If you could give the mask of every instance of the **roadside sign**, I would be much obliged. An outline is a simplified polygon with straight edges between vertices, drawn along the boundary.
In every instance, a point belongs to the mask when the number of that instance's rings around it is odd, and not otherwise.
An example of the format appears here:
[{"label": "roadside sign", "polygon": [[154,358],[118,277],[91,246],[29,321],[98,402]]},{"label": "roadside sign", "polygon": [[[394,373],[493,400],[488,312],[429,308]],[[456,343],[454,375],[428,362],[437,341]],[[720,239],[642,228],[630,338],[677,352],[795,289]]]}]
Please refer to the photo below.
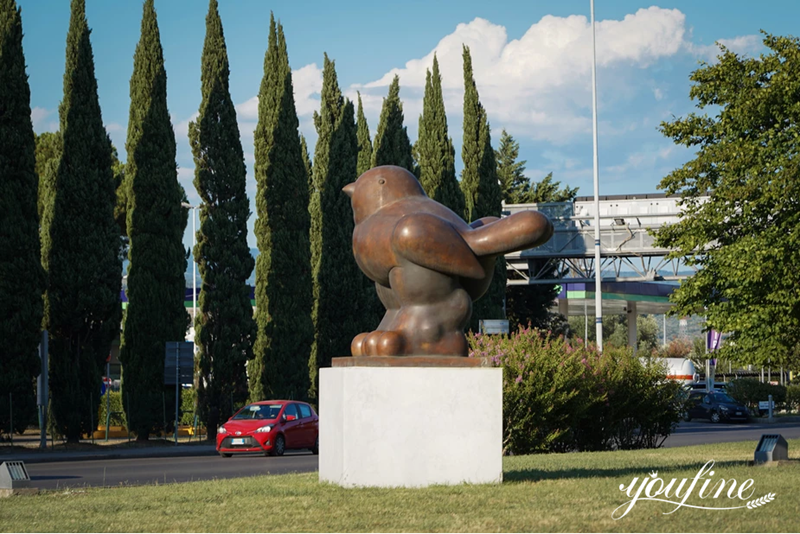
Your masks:
[{"label": "roadside sign", "polygon": [[164,385],[176,385],[176,376],[181,383],[190,383],[193,381],[194,369],[194,342],[167,342],[165,348],[164,381]]},{"label": "roadside sign", "polygon": [[479,320],[480,333],[485,334],[509,334],[509,320]]}]

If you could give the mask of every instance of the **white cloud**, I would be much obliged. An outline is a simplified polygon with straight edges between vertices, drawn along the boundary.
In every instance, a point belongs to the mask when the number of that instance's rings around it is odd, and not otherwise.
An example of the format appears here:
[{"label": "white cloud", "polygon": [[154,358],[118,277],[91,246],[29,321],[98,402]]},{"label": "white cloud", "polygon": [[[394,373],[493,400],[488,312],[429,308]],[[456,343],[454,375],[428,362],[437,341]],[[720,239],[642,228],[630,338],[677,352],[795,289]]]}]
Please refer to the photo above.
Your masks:
[{"label": "white cloud", "polygon": [[[470,47],[475,79],[484,105],[492,121],[531,137],[560,144],[568,142],[577,134],[590,132],[591,26],[585,15],[559,17],[548,15],[530,27],[522,37],[509,41],[504,27],[480,18],[458,25],[454,32],[446,36],[424,57],[408,61],[403,68],[394,68],[377,80],[350,88],[350,94],[360,88],[365,109],[380,107],[381,98],[395,74],[399,75],[407,119],[416,116],[408,111],[418,109],[424,86],[426,68],[431,68],[434,52],[439,60],[447,109],[452,113],[461,111],[463,90],[462,59],[462,43]],[[597,23],[597,59],[599,67],[608,69],[645,68],[663,58],[675,55],[683,49],[686,35],[685,15],[680,10],[651,7],[626,16],[621,20],[604,20]],[[601,101],[622,97],[614,91],[612,79],[601,93]]]},{"label": "white cloud", "polygon": [[59,123],[52,118],[58,119],[54,115],[56,110],[50,110],[40,107],[34,107],[31,111],[31,120],[35,131],[40,133],[50,131],[57,131],[59,128]]},{"label": "white cloud", "polygon": [[298,116],[313,115],[313,112],[319,108],[319,96],[322,86],[322,70],[315,64],[310,64],[292,72],[295,102]]},{"label": "white cloud", "polygon": [[675,152],[675,145],[669,145],[667,146],[635,153],[629,155],[624,163],[610,166],[603,169],[603,172],[609,174],[612,178],[619,175],[623,175],[631,172],[645,170],[650,170],[668,160]]},{"label": "white cloud", "polygon": [[198,118],[199,114],[198,112],[194,112],[188,119],[180,121],[176,121],[176,117],[172,116],[173,125],[173,129],[176,137],[179,144],[184,140],[188,143],[188,131],[189,123],[194,121]]},{"label": "white cloud", "polygon": [[703,60],[710,63],[715,63],[721,52],[719,44],[739,55],[753,56],[763,48],[762,38],[758,35],[750,35],[738,36],[731,39],[720,39],[711,45],[696,45],[692,43],[687,43],[686,47],[689,52]]},{"label": "white cloud", "polygon": [[653,93],[655,100],[659,101],[663,99],[664,98],[664,94],[661,88],[655,87],[657,88],[653,88]]},{"label": "white cloud", "polygon": [[244,102],[235,106],[238,120],[240,124],[244,121],[256,121],[258,117],[258,96],[256,95]]},{"label": "white cloud", "polygon": [[110,122],[112,123],[107,123],[105,126],[107,132],[110,133],[116,132],[120,132],[124,130],[124,127],[118,123],[114,122]]}]

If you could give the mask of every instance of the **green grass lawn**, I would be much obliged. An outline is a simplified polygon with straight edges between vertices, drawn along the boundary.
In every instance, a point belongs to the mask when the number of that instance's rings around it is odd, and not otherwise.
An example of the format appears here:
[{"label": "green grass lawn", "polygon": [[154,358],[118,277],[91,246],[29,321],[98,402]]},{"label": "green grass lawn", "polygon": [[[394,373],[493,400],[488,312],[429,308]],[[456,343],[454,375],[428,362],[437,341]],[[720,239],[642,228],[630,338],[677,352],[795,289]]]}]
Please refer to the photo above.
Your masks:
[{"label": "green grass lawn", "polygon": [[[315,473],[139,487],[93,488],[53,491],[31,496],[15,496],[0,500],[0,530],[9,532],[88,531],[181,531],[261,532],[272,531],[586,531],[750,532],[796,532],[800,526],[800,462],[773,467],[748,467],[755,441],[657,450],[519,456],[504,458],[505,483],[498,485],[467,485],[418,489],[345,489],[329,484],[320,484]],[[739,483],[753,478],[755,491],[748,501],[773,492],[776,500],[756,509],[708,510],[681,508],[668,516],[663,513],[675,507],[659,502],[638,502],[624,518],[612,520],[612,511],[629,499],[618,487],[655,469],[663,480],[690,478],[711,458],[716,461],[714,480],[735,478]],[[708,506],[742,506],[747,501],[697,498],[698,487],[687,503]],[[791,458],[800,459],[800,440],[789,441]]]}]

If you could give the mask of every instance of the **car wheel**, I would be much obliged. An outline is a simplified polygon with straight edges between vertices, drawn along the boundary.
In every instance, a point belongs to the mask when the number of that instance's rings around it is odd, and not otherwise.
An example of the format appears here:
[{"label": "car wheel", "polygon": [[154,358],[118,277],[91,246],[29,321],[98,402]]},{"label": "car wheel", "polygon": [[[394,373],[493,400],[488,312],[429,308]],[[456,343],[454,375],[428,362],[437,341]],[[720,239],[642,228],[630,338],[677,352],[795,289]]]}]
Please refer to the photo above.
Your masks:
[{"label": "car wheel", "polygon": [[719,423],[721,419],[719,413],[715,411],[716,412],[712,412],[710,416],[710,419],[712,423]]},{"label": "car wheel", "polygon": [[319,453],[319,437],[317,436],[315,441],[315,445],[311,448],[311,452],[315,455],[318,455]]},{"label": "car wheel", "polygon": [[233,456],[232,455],[231,453],[227,453],[221,452],[219,453],[221,457],[229,458]]},{"label": "car wheel", "polygon": [[688,422],[692,419],[689,413],[688,412],[684,412],[682,415],[682,419],[686,422]]},{"label": "car wheel", "polygon": [[273,456],[282,456],[285,451],[285,440],[282,435],[278,435],[275,440],[273,447],[269,453]]}]

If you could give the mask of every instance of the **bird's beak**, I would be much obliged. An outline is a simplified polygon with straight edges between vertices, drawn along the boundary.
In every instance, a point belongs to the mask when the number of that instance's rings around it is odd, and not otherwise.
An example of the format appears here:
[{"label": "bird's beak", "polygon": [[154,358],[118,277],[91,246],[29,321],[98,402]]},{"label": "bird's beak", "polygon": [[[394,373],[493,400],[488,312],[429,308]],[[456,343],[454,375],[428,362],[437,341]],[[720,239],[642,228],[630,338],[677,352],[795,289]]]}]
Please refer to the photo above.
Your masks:
[{"label": "bird's beak", "polygon": [[351,199],[355,190],[355,182],[347,184],[342,190],[348,195]]}]

